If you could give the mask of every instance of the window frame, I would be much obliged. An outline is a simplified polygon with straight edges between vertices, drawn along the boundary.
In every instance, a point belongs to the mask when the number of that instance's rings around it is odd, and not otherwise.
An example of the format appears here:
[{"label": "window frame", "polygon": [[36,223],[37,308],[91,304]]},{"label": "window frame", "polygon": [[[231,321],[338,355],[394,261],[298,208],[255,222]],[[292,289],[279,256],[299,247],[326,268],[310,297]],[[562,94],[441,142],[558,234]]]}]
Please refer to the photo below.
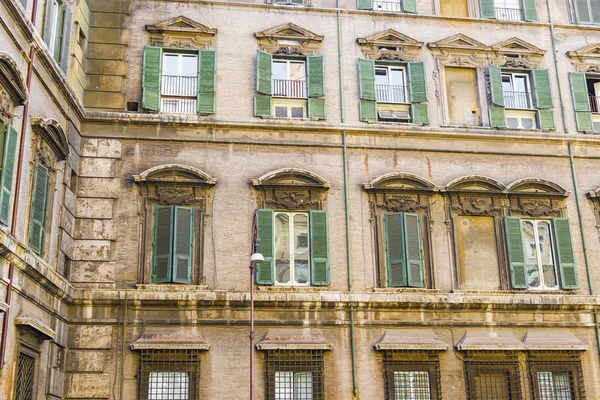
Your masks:
[{"label": "window frame", "polygon": [[585,399],[585,388],[581,358],[578,351],[530,351],[527,360],[527,367],[529,378],[531,394],[532,398],[543,400],[540,391],[539,372],[568,372],[571,374],[570,385],[570,394],[572,399]]},{"label": "window frame", "polygon": [[281,372],[304,373],[308,372],[312,373],[312,396],[311,400],[325,400],[324,377],[324,350],[291,350],[278,349],[274,350],[265,350],[265,394],[267,400],[284,400],[286,397],[278,399],[276,390],[277,386],[276,373]]},{"label": "window frame", "polygon": [[[510,110],[533,110],[537,109],[533,107],[534,104],[532,95],[533,91],[533,86],[532,88],[530,73],[528,72],[509,70],[502,68],[501,76],[503,85],[502,90],[505,103],[505,109]],[[525,84],[526,88],[526,95],[527,107],[510,107],[506,106],[506,100],[504,86],[504,78],[510,78],[511,93],[521,93],[515,91],[515,79],[520,77],[524,77]]]},{"label": "window frame", "polygon": [[573,6],[575,13],[575,22],[579,25],[600,25],[600,21],[594,21],[593,18],[592,8],[591,1],[593,0],[584,0],[586,1],[587,9],[590,19],[590,21],[581,21],[580,16],[580,11],[579,9],[577,0],[573,0]]},{"label": "window frame", "polygon": [[[187,51],[180,49],[165,47],[163,50],[161,56],[161,76],[160,99],[160,108],[159,112],[173,114],[197,114],[198,83],[199,69],[199,64],[200,56],[199,51]],[[174,76],[181,78],[187,77],[182,74],[183,58],[193,56],[196,60],[196,67],[194,76],[195,80],[194,87],[194,94],[187,95],[179,94],[167,94],[163,93],[165,87],[164,78],[166,77],[164,70],[166,56],[178,56],[178,75]],[[178,100],[178,111],[171,111],[165,110],[164,101],[169,99]],[[193,100],[191,107],[192,111],[182,111],[183,106],[182,105],[181,100]]]},{"label": "window frame", "polygon": [[438,400],[442,398],[441,391],[441,381],[439,357],[439,351],[405,350],[385,350],[383,353],[383,371],[385,398],[387,400],[394,400],[398,398],[409,400],[414,397],[396,397],[396,388],[394,376],[396,372],[426,372],[428,377],[428,392],[429,396],[428,400]]},{"label": "window frame", "polygon": [[[553,228],[551,219],[529,218],[521,218],[521,231],[522,237],[524,232],[524,223],[533,221],[534,231],[533,235],[535,239],[535,244],[537,256],[537,265],[540,283],[541,283],[539,288],[533,287],[528,283],[528,290],[535,291],[555,291],[561,289],[557,258],[557,246],[555,240]],[[541,251],[541,246],[539,240],[538,226],[540,222],[547,222],[549,236],[549,240],[551,244],[551,249],[552,263],[556,281],[556,287],[546,287],[544,280],[544,275]],[[527,255],[525,238],[523,240],[524,251]]]},{"label": "window frame", "polygon": [[[484,400],[486,399],[476,397],[477,391],[476,379],[482,375],[499,373],[506,374],[507,379],[505,388],[510,400],[521,400],[523,396],[522,382],[519,367],[518,355],[514,352],[480,352],[468,353],[464,360],[465,382],[466,395],[468,400]],[[486,390],[486,394],[491,394]]]},{"label": "window frame", "polygon": [[[39,348],[35,349],[31,346],[27,345],[23,342],[19,342],[17,354],[17,360],[15,368],[16,374],[15,372],[14,399],[17,400],[24,400],[35,399],[37,395],[37,384],[39,373],[39,369],[40,353]],[[31,380],[31,387],[30,396],[19,397],[19,376],[21,360],[20,355],[33,359],[33,372]]]},{"label": "window frame", "polygon": [[[518,4],[518,8],[512,7],[508,7],[506,3],[510,0],[494,0],[494,7],[495,15],[497,20],[506,21],[516,22],[521,21],[525,21],[523,10],[524,6],[522,0],[517,0]],[[504,18],[499,17],[499,10],[517,10],[519,14],[519,19]],[[499,8],[498,2],[504,2],[504,6]]]},{"label": "window frame", "polygon": [[191,350],[186,349],[182,350],[174,349],[142,349],[138,361],[138,393],[137,398],[140,400],[148,400],[150,389],[150,377],[152,373],[188,373],[188,400],[200,400],[200,385],[201,373],[200,350],[195,349]]},{"label": "window frame", "polygon": [[[389,87],[394,86],[400,86],[402,89],[402,93],[403,101],[382,101],[378,99],[376,100],[378,104],[410,104],[409,97],[409,92],[407,70],[407,65],[398,63],[397,65],[384,64],[375,62],[375,76],[377,82],[377,72],[384,70],[386,71],[386,78],[387,84],[385,85]],[[392,77],[391,76],[392,71],[399,71],[402,73],[401,78],[403,85],[392,85],[391,82]],[[376,88],[376,97],[379,97],[379,92]],[[376,86],[382,86],[378,85],[376,82]]]},{"label": "window frame", "polygon": [[296,281],[295,260],[295,256],[294,245],[296,238],[294,235],[294,224],[288,223],[288,230],[287,235],[288,239],[289,263],[289,272],[290,280],[286,283],[278,282],[277,263],[278,259],[275,257],[275,265],[274,286],[285,287],[306,287],[311,286],[312,279],[311,274],[311,262],[310,249],[312,240],[311,235],[310,215],[309,212],[301,211],[290,211],[274,210],[274,220],[275,252],[277,253],[278,248],[277,246],[280,235],[285,236],[285,232],[278,232],[276,220],[277,216],[283,214],[288,215],[290,221],[294,220],[297,215],[302,215],[306,217],[306,232],[307,240],[306,251],[308,256],[307,261],[308,278],[306,283],[299,283]]}]

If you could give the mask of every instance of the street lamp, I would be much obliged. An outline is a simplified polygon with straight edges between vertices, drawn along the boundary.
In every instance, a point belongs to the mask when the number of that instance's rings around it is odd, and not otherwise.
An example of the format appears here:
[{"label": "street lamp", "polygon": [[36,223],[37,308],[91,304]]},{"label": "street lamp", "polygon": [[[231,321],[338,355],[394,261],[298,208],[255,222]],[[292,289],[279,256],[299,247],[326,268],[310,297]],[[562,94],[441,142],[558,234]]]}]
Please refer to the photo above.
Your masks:
[{"label": "street lamp", "polygon": [[251,325],[249,339],[250,337],[250,400],[253,400],[254,372],[254,354],[255,350],[254,345],[255,336],[254,327],[254,285],[256,265],[257,264],[264,262],[264,256],[259,251],[259,240],[257,235],[255,241],[255,251],[250,258],[250,308],[251,306],[250,321]]}]

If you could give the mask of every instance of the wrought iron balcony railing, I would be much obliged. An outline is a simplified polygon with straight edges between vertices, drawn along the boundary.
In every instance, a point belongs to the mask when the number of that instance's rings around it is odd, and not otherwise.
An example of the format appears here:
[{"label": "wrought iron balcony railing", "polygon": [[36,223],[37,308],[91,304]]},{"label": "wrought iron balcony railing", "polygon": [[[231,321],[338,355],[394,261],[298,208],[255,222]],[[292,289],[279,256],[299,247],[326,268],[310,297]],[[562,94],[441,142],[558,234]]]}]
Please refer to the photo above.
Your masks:
[{"label": "wrought iron balcony railing", "polygon": [[165,97],[161,97],[161,111],[168,113],[186,113],[190,114],[197,113],[197,102],[196,98],[185,98]]},{"label": "wrought iron balcony railing", "polygon": [[592,114],[593,113],[600,113],[600,96],[596,96],[591,94],[589,94],[589,101]]},{"label": "wrought iron balcony railing", "polygon": [[518,109],[531,109],[531,95],[529,91],[525,92],[507,91],[503,91],[504,102],[505,104],[505,108]]},{"label": "wrought iron balcony railing", "polygon": [[307,98],[306,85],[306,80],[287,80],[273,79],[273,96],[277,97],[296,98]]},{"label": "wrought iron balcony railing", "polygon": [[407,103],[406,86],[396,85],[376,85],[376,96],[377,102],[386,103]]},{"label": "wrought iron balcony railing", "polygon": [[171,96],[196,97],[197,93],[197,76],[187,76],[165,75],[162,76],[161,90],[161,94],[165,96]]},{"label": "wrought iron balcony railing", "polygon": [[496,7],[495,10],[495,15],[498,20],[515,21],[522,21],[523,19],[522,10],[515,8],[500,8]]}]

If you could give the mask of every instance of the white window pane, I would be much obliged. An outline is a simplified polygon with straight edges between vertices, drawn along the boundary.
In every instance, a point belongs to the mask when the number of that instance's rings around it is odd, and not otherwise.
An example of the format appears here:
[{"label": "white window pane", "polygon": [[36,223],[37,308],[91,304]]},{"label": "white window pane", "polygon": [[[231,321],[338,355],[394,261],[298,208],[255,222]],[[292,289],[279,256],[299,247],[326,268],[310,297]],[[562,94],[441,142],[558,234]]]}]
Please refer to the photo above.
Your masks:
[{"label": "white window pane", "polygon": [[527,273],[528,285],[533,288],[541,286],[540,278],[540,274],[538,266],[538,259],[537,246],[535,234],[535,227],[533,222],[528,220],[524,220],[521,222],[522,226],[522,231],[525,255],[525,260],[527,267]]},{"label": "white window pane", "polygon": [[293,393],[293,372],[289,372],[275,371],[275,400],[285,400],[292,399]]},{"label": "white window pane", "polygon": [[296,283],[301,284],[307,284],[309,281],[309,248],[308,225],[308,214],[296,214],[294,217],[294,274]]},{"label": "white window pane", "polygon": [[313,400],[313,377],[311,372],[295,372],[294,375],[294,393],[293,400]]},{"label": "white window pane", "polygon": [[533,129],[534,127],[533,119],[529,118],[521,118],[522,126],[522,128],[527,129]]},{"label": "white window pane", "polygon": [[288,78],[288,71],[287,62],[283,61],[273,61],[272,66],[272,71],[273,79],[283,80],[287,80]]},{"label": "white window pane", "polygon": [[305,71],[305,66],[304,62],[291,62],[290,65],[290,80],[305,80],[306,76]]},{"label": "white window pane", "polygon": [[431,398],[429,377],[429,373],[425,371],[394,371],[394,400],[430,400]]},{"label": "white window pane", "polygon": [[149,375],[148,400],[189,400],[189,374],[185,372],[151,372]]},{"label": "white window pane", "polygon": [[379,85],[388,85],[388,70],[383,68],[377,68],[375,71],[375,76],[376,84]]},{"label": "white window pane", "polygon": [[405,86],[404,85],[405,80],[404,77],[404,71],[400,69],[392,69],[390,72],[390,77],[391,85]]},{"label": "white window pane", "polygon": [[[519,122],[518,118],[512,118],[508,117],[507,120],[507,124],[508,128],[510,128],[515,129],[519,127]],[[506,98],[505,96],[505,100],[506,102]]]},{"label": "white window pane", "polygon": [[276,281],[277,283],[286,284],[290,283],[290,241],[289,234],[290,226],[289,215],[286,213],[275,213],[275,247],[276,255],[275,253],[276,262],[275,269]]},{"label": "white window pane", "polygon": [[183,55],[182,58],[182,67],[181,76],[197,76],[198,70],[198,61],[196,55]]},{"label": "white window pane", "polygon": [[163,72],[163,75],[178,75],[179,57],[178,55],[172,54],[165,54],[163,58],[163,64],[162,68]]},{"label": "white window pane", "polygon": [[526,92],[527,90],[527,80],[525,76],[515,76],[513,83],[514,84],[514,88],[516,92]]}]

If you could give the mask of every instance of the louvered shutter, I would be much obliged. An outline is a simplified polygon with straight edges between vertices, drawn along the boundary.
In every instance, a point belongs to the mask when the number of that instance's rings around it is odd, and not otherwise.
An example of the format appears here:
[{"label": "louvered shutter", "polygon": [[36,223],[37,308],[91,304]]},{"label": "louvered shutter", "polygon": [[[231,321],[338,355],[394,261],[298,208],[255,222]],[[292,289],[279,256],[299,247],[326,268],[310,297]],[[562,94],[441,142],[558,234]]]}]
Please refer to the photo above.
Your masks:
[{"label": "louvered shutter", "polygon": [[488,71],[489,71],[490,86],[492,103],[497,106],[504,107],[504,98],[502,86],[502,79],[501,68],[494,65],[489,65]]},{"label": "louvered shutter", "polygon": [[592,114],[588,112],[576,112],[576,117],[577,129],[578,131],[587,132],[593,132],[594,128],[592,118]]},{"label": "louvered shutter", "polygon": [[53,3],[51,0],[46,0],[46,7],[44,19],[43,38],[50,51],[52,52],[52,49],[49,48],[51,40],[52,25],[55,24],[54,17],[55,19]]},{"label": "louvered shutter", "polygon": [[7,226],[10,218],[10,207],[12,196],[13,184],[18,142],[18,134],[15,128],[9,125],[8,124],[4,138],[4,146],[0,184],[0,223],[1,223]]},{"label": "louvered shutter", "polygon": [[173,264],[172,281],[178,283],[183,283],[192,284],[193,249],[194,225],[193,222],[193,209],[188,207],[174,207],[173,251]]},{"label": "louvered shutter", "polygon": [[256,88],[257,92],[267,95],[272,95],[272,54],[264,51],[258,50],[256,64],[257,62],[256,73]]},{"label": "louvered shutter", "polygon": [[157,206],[154,211],[154,226],[153,249],[153,257],[152,282],[157,283],[172,282],[172,271],[173,259],[172,255],[173,247],[174,206]]},{"label": "louvered shutter", "polygon": [[310,213],[310,237],[312,285],[319,286],[329,285],[330,281],[328,242],[328,230],[327,211],[322,211],[312,210]]},{"label": "louvered shutter", "polygon": [[264,258],[264,262],[257,264],[256,281],[258,284],[271,285],[274,283],[274,251],[275,247],[274,226],[274,215],[273,210],[267,209],[261,209],[256,211],[258,224],[258,235],[260,239],[260,251]]},{"label": "louvered shutter", "polygon": [[376,101],[375,80],[375,62],[372,60],[363,59],[359,59],[359,70],[360,92],[360,98],[363,100],[369,100]]},{"label": "louvered shutter", "polygon": [[489,107],[488,112],[489,113],[490,125],[497,128],[506,128],[506,122],[505,109],[501,107]]},{"label": "louvered shutter", "polygon": [[324,99],[308,98],[308,114],[309,118],[314,119],[326,119],[326,104]]},{"label": "louvered shutter", "polygon": [[216,94],[216,52],[213,50],[202,50],[199,52],[198,69],[198,82],[197,105],[197,112],[203,114],[215,114]]},{"label": "louvered shutter", "polygon": [[552,130],[556,130],[553,110],[539,110],[537,111],[539,127],[542,130],[548,131]]},{"label": "louvered shutter", "polygon": [[427,101],[427,85],[425,71],[425,67],[423,62],[409,62],[408,65],[409,89],[410,93],[410,98],[411,102],[423,102]]},{"label": "louvered shutter", "polygon": [[417,7],[416,0],[404,0],[403,5],[403,11],[409,13],[417,13]]},{"label": "louvered shutter", "polygon": [[360,121],[368,122],[377,120],[377,107],[375,101],[371,101],[361,100],[359,103],[359,115]]},{"label": "louvered shutter", "polygon": [[536,0],[523,0],[523,12],[525,21],[538,21],[538,18],[536,4]]},{"label": "louvered shutter", "polygon": [[403,227],[404,223],[402,213],[389,213],[384,215],[384,224],[386,244],[385,243],[387,270],[388,286],[393,287],[402,287],[407,285],[406,260],[404,245],[404,231]]},{"label": "louvered shutter", "polygon": [[324,73],[324,56],[308,56],[307,59],[307,85],[308,97],[318,97],[325,96]]},{"label": "louvered shutter", "polygon": [[550,86],[549,74],[549,70],[545,69],[540,69],[536,70],[532,70],[535,91],[536,107],[539,109],[548,109],[554,107],[552,94]]},{"label": "louvered shutter", "polygon": [[495,11],[495,7],[494,0],[480,0],[480,4],[481,16],[483,18],[495,19],[496,18]]},{"label": "louvered shutter", "polygon": [[588,0],[574,0],[576,5],[576,14],[578,22],[587,23],[591,22],[591,16],[590,11],[588,7]]},{"label": "louvered shutter", "polygon": [[45,231],[45,226],[49,176],[48,175],[48,170],[45,166],[38,164],[35,169],[34,183],[32,196],[33,196],[30,220],[29,245],[30,249],[40,256],[43,256]]},{"label": "louvered shutter", "polygon": [[506,239],[508,258],[510,267],[511,283],[513,288],[522,289],[528,288],[527,277],[527,270],[525,262],[525,258],[522,238],[521,221],[519,217],[505,217],[504,220]]},{"label": "louvered shutter", "polygon": [[422,256],[422,247],[420,223],[420,216],[417,214],[412,214],[404,213],[403,217],[404,221],[405,243],[406,241],[407,276],[408,286],[415,287],[424,287],[424,272]]},{"label": "louvered shutter", "polygon": [[160,92],[162,68],[162,48],[149,46],[144,48],[143,59],[142,90],[142,106],[149,110],[160,111]]},{"label": "louvered shutter", "polygon": [[429,124],[428,106],[425,104],[411,104],[411,110],[412,122],[416,124]]},{"label": "louvered shutter", "polygon": [[362,10],[369,10],[373,9],[373,0],[357,0],[357,9]]},{"label": "louvered shutter", "polygon": [[66,72],[68,68],[70,59],[71,29],[72,27],[72,14],[68,7],[64,3],[64,14],[62,24],[61,52],[60,57],[60,66],[63,71]]},{"label": "louvered shutter", "polygon": [[574,253],[574,251],[569,219],[565,218],[556,218],[552,220],[555,242],[557,248],[558,262],[560,271],[561,283],[561,287],[564,289],[578,289],[579,287],[577,268]]},{"label": "louvered shutter", "polygon": [[272,109],[272,97],[263,95],[254,95],[254,116],[263,117],[271,117]]},{"label": "louvered shutter", "polygon": [[576,73],[569,73],[569,77],[574,108],[576,114],[577,130],[585,132],[594,130],[593,125],[589,100],[586,77],[585,73],[574,72]]}]

